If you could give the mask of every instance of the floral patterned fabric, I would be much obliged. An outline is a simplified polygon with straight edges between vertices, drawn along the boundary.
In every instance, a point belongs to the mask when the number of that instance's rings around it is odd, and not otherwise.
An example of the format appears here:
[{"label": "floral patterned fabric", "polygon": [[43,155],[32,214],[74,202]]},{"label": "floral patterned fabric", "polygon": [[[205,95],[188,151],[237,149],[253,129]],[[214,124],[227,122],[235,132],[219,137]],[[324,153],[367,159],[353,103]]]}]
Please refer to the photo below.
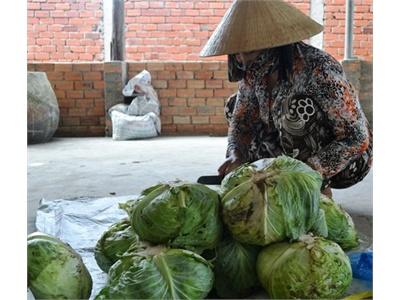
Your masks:
[{"label": "floral patterned fabric", "polygon": [[229,122],[228,147],[227,156],[234,149],[243,161],[249,162],[268,157],[274,157],[283,154],[302,160],[321,173],[324,179],[323,187],[346,188],[362,180],[369,172],[372,162],[372,134],[355,92],[346,78],[340,63],[328,54],[316,48],[300,42],[294,44],[293,68],[289,80],[276,80],[277,68],[280,59],[276,48],[263,50],[253,63],[243,69],[243,79],[240,80],[238,93],[230,97],[226,104],[226,116]]}]

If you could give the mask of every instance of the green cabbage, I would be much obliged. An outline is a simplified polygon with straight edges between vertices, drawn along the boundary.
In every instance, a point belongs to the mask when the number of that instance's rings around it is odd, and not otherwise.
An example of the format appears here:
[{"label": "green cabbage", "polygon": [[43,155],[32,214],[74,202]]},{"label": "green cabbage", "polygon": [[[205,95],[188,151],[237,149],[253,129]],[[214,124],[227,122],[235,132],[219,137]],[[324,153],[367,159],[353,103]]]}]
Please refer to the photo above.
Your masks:
[{"label": "green cabbage", "polygon": [[137,201],[130,201],[120,206],[127,211],[131,221],[132,226],[140,239],[151,242],[155,244],[167,244],[174,248],[183,248],[201,253],[204,249],[210,249],[215,247],[221,235],[222,227],[218,214],[219,210],[219,197],[218,193],[203,185],[178,182],[180,183],[162,184],[158,185],[145,190]]},{"label": "green cabbage", "polygon": [[34,233],[28,236],[27,256],[28,264],[28,286],[33,294],[38,299],[89,299],[92,288],[92,279],[79,254],[74,251],[71,247],[55,237],[42,233]]},{"label": "green cabbage", "polygon": [[274,299],[336,299],[341,297],[350,285],[352,280],[352,272],[349,259],[337,243],[318,237],[306,235],[301,237],[299,242],[291,243],[286,242],[278,243],[265,247],[260,253],[257,260],[257,268],[258,278],[270,297]]},{"label": "green cabbage", "polygon": [[259,285],[256,270],[256,264],[257,256],[260,250],[258,246],[247,245],[238,242],[230,237],[225,237],[218,245],[216,249],[216,258],[214,264],[215,284],[216,292],[219,297],[228,298],[242,298],[248,296],[255,287]]},{"label": "green cabbage", "polygon": [[161,247],[148,247],[141,251],[129,251],[110,268],[108,282],[106,286],[101,290],[95,299],[198,299],[202,299],[206,297],[212,288],[214,279],[212,270],[208,262],[200,256],[191,251],[179,249],[169,249]]},{"label": "green cabbage", "polygon": [[355,226],[351,217],[340,205],[336,203],[331,199],[321,194],[320,205],[325,213],[325,217],[328,229],[328,239],[334,241],[340,245],[344,250],[347,250],[359,246],[359,241],[357,233]]},{"label": "green cabbage", "polygon": [[328,236],[328,228],[326,220],[325,211],[321,208],[320,207],[318,216],[316,220],[310,231],[315,235],[327,238]]},{"label": "green cabbage", "polygon": [[222,182],[222,207],[223,219],[235,239],[244,243],[264,246],[274,242],[281,241],[287,238],[295,240],[307,233],[314,227],[322,227],[315,224],[321,220],[319,205],[320,190],[322,182],[321,175],[301,161],[285,156],[272,159],[263,159],[251,164],[245,164],[227,175]]},{"label": "green cabbage", "polygon": [[132,244],[139,244],[138,236],[134,232],[132,228],[129,220],[126,219],[114,224],[103,233],[101,237],[98,241],[95,248],[94,253],[96,261],[98,265],[104,272],[108,272],[109,268],[122,256],[122,254],[130,248]]}]

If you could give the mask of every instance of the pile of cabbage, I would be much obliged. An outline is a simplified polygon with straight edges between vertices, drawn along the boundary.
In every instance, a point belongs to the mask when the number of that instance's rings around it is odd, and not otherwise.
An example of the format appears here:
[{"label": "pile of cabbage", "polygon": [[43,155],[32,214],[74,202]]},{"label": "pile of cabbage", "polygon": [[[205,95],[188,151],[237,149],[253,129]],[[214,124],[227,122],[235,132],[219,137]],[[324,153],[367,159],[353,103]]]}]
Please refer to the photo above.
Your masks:
[{"label": "pile of cabbage", "polygon": [[200,184],[180,182],[158,184],[143,191],[138,199],[119,205],[127,214],[127,218],[111,226],[98,240],[95,250],[95,258],[100,268],[108,274],[108,281],[95,299],[192,299],[215,298],[246,298],[263,289],[270,298],[302,298],[306,299],[325,298],[341,298],[352,282],[352,272],[349,260],[344,251],[358,246],[358,236],[351,218],[337,203],[320,193],[322,181],[321,175],[302,162],[285,156],[272,159],[266,159],[243,165],[225,177],[218,192]]},{"label": "pile of cabbage", "polygon": [[220,202],[219,193],[203,185],[180,182],[155,185],[143,191],[138,199],[120,205],[127,213],[129,219],[125,219],[113,225],[100,237],[95,248],[95,258],[99,266],[103,271],[108,272],[108,280],[106,286],[97,294],[96,299],[203,299],[208,296],[214,285],[214,275],[212,263],[204,256],[208,250],[211,254],[217,246],[222,236],[222,223],[219,216]]},{"label": "pile of cabbage", "polygon": [[[320,193],[322,182],[321,175],[302,162],[286,156],[281,156],[243,165],[226,176],[218,191],[198,183],[176,182],[158,184],[143,190],[138,199],[119,204],[127,216],[109,227],[102,235],[95,246],[94,255],[100,269],[107,273],[107,282],[94,299],[167,299],[246,298],[264,290],[269,298],[278,299],[300,298],[305,299],[333,299],[342,297],[352,282],[352,272],[350,262],[345,252],[358,246],[358,236],[351,218],[336,202]],[[78,276],[65,276],[70,268],[54,260],[53,248],[48,246],[39,252],[28,252],[29,264],[28,276],[30,289],[42,298],[86,298],[90,296],[91,282],[76,254],[69,252],[74,265],[84,272]],[[54,263],[58,265],[59,275],[49,278],[49,272],[54,272]],[[66,277],[66,287],[59,289],[61,275]],[[51,283],[42,284],[46,280]]]}]

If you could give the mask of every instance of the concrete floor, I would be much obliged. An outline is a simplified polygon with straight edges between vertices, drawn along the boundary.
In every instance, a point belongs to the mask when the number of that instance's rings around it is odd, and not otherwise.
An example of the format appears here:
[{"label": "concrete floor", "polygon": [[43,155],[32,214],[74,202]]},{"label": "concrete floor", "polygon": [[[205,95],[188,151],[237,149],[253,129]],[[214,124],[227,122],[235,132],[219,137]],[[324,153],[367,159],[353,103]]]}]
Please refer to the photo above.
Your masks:
[{"label": "concrete floor", "polygon": [[[162,137],[153,139],[132,141],[114,141],[110,138],[56,138],[47,144],[28,145],[28,233],[35,230],[34,224],[37,207],[41,198],[50,199],[71,198],[83,196],[90,196],[101,197],[113,195],[129,195],[138,194],[142,190],[160,181],[183,179],[195,182],[200,175],[216,175],[218,166],[223,162],[227,142],[226,137],[204,137]],[[371,231],[372,221],[372,171],[361,183],[345,190],[334,190],[333,195],[335,200],[342,204],[349,213],[362,219],[369,218],[366,222],[367,231]]]}]

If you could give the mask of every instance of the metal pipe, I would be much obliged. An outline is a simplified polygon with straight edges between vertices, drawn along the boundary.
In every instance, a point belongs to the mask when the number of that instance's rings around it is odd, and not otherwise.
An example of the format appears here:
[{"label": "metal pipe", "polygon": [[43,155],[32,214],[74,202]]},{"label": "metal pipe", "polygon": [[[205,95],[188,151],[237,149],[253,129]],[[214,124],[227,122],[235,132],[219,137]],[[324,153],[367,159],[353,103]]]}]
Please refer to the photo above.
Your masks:
[{"label": "metal pipe", "polygon": [[353,54],[353,43],[352,45],[353,37],[353,19],[354,5],[354,1],[352,0],[346,0],[346,21],[345,42],[345,55],[344,59],[346,60],[350,59],[354,59]]}]

